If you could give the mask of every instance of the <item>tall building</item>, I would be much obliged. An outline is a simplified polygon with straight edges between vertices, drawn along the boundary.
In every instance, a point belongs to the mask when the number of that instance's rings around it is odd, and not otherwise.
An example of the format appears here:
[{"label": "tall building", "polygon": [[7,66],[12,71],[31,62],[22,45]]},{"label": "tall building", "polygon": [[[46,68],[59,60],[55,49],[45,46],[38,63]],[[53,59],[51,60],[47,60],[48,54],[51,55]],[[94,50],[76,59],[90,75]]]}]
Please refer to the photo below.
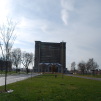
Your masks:
[{"label": "tall building", "polygon": [[47,72],[54,72],[52,71],[57,72],[65,72],[66,68],[66,42],[62,42],[58,43],[47,42],[35,41],[35,56],[34,67],[34,71],[37,72],[44,72],[42,71]]}]

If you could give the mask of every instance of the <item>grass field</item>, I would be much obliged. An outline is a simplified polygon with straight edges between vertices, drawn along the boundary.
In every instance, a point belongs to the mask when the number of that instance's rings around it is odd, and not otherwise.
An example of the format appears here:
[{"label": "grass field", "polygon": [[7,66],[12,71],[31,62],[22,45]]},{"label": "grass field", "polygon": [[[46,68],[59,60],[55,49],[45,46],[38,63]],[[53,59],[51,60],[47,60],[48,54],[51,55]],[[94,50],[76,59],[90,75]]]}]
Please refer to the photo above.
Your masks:
[{"label": "grass field", "polygon": [[[13,74],[17,72],[14,71],[9,71],[11,72],[7,72],[7,74]],[[0,71],[0,74],[5,74],[5,71]]]},{"label": "grass field", "polygon": [[[9,71],[8,70],[7,75],[11,75],[14,74],[12,75],[16,74],[15,75],[18,74],[26,74],[26,72],[18,72],[16,73],[16,71]],[[0,75],[5,75],[5,71],[0,71]]]},{"label": "grass field", "polygon": [[[101,81],[89,80],[80,78],[64,76],[62,80],[62,78],[61,75],[59,75],[55,78],[53,74],[47,74],[43,75],[31,78],[15,83],[7,85],[8,90],[9,89],[13,89],[15,91],[11,93],[0,93],[0,101],[101,101]],[[0,89],[2,91],[4,89],[3,85]]]}]

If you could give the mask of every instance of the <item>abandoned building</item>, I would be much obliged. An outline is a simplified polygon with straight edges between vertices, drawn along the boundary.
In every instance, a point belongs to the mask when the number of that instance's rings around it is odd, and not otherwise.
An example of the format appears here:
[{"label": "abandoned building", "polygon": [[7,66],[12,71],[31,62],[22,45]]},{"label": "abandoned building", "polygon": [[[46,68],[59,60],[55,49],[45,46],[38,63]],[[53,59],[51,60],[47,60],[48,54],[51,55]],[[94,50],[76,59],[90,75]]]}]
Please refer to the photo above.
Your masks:
[{"label": "abandoned building", "polygon": [[62,42],[58,43],[47,42],[35,41],[35,54],[34,67],[34,71],[37,72],[61,72],[59,73],[63,72],[61,73],[65,72],[66,68],[66,42]]}]

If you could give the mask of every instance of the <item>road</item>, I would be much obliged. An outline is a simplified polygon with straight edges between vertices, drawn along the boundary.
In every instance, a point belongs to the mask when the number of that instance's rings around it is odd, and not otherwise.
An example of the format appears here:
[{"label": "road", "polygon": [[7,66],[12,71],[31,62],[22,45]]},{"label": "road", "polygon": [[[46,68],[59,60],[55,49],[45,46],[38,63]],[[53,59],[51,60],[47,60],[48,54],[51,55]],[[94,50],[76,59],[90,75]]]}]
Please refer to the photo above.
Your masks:
[{"label": "road", "polygon": [[101,78],[97,78],[89,77],[79,76],[70,74],[66,74],[67,76],[71,76],[76,77],[88,79],[101,81]]},{"label": "road", "polygon": [[[24,74],[12,75],[8,75],[7,78],[7,84],[13,83],[19,81],[32,77],[40,75],[41,74],[35,73],[31,74],[33,75],[29,74]],[[2,76],[0,78],[0,86],[6,85],[5,84],[5,78],[6,77]]]}]

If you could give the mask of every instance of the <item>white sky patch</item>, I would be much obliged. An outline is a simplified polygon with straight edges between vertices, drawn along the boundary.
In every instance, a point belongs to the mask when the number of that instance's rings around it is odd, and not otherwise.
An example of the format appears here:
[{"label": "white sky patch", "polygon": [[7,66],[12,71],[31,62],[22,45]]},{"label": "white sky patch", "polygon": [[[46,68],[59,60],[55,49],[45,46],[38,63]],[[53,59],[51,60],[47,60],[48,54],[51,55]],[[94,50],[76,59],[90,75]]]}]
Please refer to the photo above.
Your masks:
[{"label": "white sky patch", "polygon": [[3,23],[7,17],[9,13],[8,4],[9,6],[9,0],[0,0],[0,23]]},{"label": "white sky patch", "polygon": [[19,28],[23,28],[28,27],[28,24],[25,18],[22,17],[18,25]]},{"label": "white sky patch", "polygon": [[65,25],[68,25],[68,21],[67,21],[69,17],[68,11],[65,9],[64,8],[61,12],[61,17]]},{"label": "white sky patch", "polygon": [[35,19],[35,20],[28,19],[24,17],[23,16],[20,20],[20,22],[17,26],[17,32],[15,33],[18,33],[18,38],[16,39],[21,40],[25,40],[27,42],[34,42],[36,38],[37,40],[39,36],[37,35],[40,35],[41,37],[42,32],[40,34],[40,30],[41,31],[46,32],[47,26],[46,21],[40,20]]},{"label": "white sky patch", "polygon": [[71,10],[72,12],[74,8],[73,5],[74,7],[73,3],[74,5],[74,0],[61,0],[61,4],[62,8],[61,13],[61,18],[66,26],[67,24],[68,26],[69,13]]},{"label": "white sky patch", "polygon": [[29,19],[25,17],[21,17],[23,18],[20,18],[18,26],[20,29],[25,28],[29,29],[33,28],[34,29],[39,28],[43,28],[41,27],[46,26],[46,20],[34,19]]}]

